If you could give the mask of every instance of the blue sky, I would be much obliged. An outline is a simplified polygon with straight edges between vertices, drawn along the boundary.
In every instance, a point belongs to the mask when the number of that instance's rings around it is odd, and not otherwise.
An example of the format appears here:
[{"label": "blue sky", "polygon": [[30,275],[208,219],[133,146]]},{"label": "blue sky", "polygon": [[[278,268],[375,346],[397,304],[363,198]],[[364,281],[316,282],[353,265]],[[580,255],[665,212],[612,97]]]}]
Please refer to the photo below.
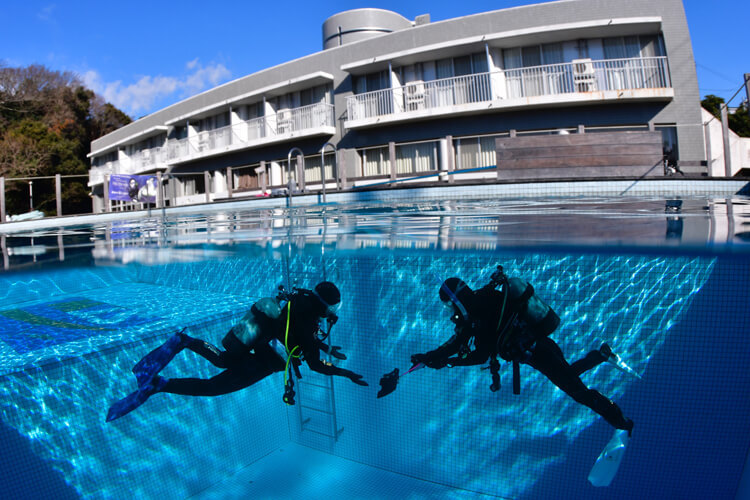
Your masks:
[{"label": "blue sky", "polygon": [[[24,66],[37,62],[55,70],[71,71],[78,74],[88,86],[134,118],[142,116],[224,82],[321,50],[322,22],[332,14],[353,8],[374,7],[396,11],[409,19],[428,12],[435,21],[492,10],[540,2],[516,0],[459,2],[440,0],[430,2],[356,1],[303,2],[298,0],[267,2],[225,0],[221,2],[197,1],[168,2],[133,0],[123,2],[6,0],[0,4],[0,61],[9,66]],[[729,100],[742,83],[744,73],[750,73],[747,32],[750,7],[748,0],[684,0],[695,57],[701,95],[714,94]],[[737,106],[745,94],[744,90],[730,103]]]}]

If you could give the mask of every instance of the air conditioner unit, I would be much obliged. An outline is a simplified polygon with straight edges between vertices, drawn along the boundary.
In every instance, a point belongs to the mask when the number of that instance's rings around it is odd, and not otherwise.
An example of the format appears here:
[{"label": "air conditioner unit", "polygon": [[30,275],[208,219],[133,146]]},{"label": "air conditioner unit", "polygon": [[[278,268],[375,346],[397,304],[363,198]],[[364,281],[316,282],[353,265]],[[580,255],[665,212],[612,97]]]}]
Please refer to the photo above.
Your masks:
[{"label": "air conditioner unit", "polygon": [[576,59],[572,61],[573,73],[573,77],[575,85],[575,90],[578,92],[592,92],[597,90],[595,69],[593,63],[593,61],[589,58],[584,59]]}]

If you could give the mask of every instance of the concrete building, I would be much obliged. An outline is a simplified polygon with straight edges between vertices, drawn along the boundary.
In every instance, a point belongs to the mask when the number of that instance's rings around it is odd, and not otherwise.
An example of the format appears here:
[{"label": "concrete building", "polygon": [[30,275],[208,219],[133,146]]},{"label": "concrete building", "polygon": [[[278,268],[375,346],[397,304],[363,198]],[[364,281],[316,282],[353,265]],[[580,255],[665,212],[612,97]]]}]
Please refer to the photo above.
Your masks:
[{"label": "concrete building", "polygon": [[716,118],[708,111],[702,108],[702,115],[706,137],[706,154],[708,159],[708,175],[714,177],[746,175],[750,172],[750,138],[742,137],[728,129],[727,138],[730,152],[729,172],[727,168],[726,156],[724,149],[724,134],[722,128],[721,120]]},{"label": "concrete building", "polygon": [[109,208],[104,187],[110,174],[161,174],[167,205],[180,205],[241,196],[255,196],[283,190],[291,177],[297,190],[319,190],[322,186],[321,162],[324,166],[325,189],[346,189],[361,185],[396,181],[413,182],[430,177],[437,182],[495,178],[495,138],[511,136],[629,130],[661,130],[665,156],[687,174],[707,175],[705,149],[695,65],[683,6],[681,0],[566,0],[494,11],[432,23],[427,14],[411,21],[395,13],[378,9],[359,9],[336,14],[323,23],[323,50],[224,84],[156,112],[92,142],[90,180],[96,212]]}]

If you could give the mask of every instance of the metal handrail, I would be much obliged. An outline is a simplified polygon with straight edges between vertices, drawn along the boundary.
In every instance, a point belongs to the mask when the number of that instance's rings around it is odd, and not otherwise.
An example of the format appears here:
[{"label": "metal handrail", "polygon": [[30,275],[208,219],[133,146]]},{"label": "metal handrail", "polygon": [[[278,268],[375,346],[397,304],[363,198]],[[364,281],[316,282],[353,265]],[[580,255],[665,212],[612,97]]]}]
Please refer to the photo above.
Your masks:
[{"label": "metal handrail", "polygon": [[[321,148],[321,175],[322,187],[323,203],[326,203],[326,189],[325,162],[324,158],[326,149],[329,145],[333,149],[334,157],[334,166],[336,165],[336,156],[337,150],[335,145],[327,141]],[[336,176],[337,182],[337,189],[338,187],[338,176]],[[336,172],[334,167],[334,173]]]}]

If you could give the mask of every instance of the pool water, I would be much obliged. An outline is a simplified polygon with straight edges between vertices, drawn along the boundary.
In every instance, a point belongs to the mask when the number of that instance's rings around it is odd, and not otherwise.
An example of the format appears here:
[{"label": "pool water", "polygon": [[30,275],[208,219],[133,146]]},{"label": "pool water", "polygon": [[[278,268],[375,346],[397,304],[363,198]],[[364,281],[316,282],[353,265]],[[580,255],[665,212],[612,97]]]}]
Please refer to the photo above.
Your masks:
[{"label": "pool water", "polygon": [[[5,472],[3,498],[519,498],[739,498],[750,438],[750,345],[745,341],[750,330],[750,248],[745,237],[747,199],[736,197],[732,228],[717,220],[716,199],[688,198],[679,201],[655,198],[516,201],[479,200],[226,210],[197,214],[161,214],[106,223],[38,229],[6,235],[6,272],[0,275],[0,465]],[[636,426],[618,475],[610,487],[596,488],[586,481],[588,472],[614,430],[594,412],[575,402],[529,366],[521,366],[521,395],[513,395],[511,365],[501,364],[501,391],[490,392],[490,373],[478,366],[420,370],[404,377],[393,394],[377,399],[379,377],[395,368],[408,369],[411,354],[433,349],[452,336],[452,325],[436,294],[443,278],[459,276],[476,289],[486,284],[497,265],[529,282],[563,320],[553,337],[571,363],[606,341],[643,379],[627,376],[606,363],[582,376],[583,382],[615,401]],[[134,412],[108,424],[104,420],[109,405],[137,388],[130,369],[140,358],[180,328],[215,345],[260,297],[273,296],[278,285],[312,288],[321,279],[336,282],[344,302],[330,337],[349,357],[335,363],[364,375],[368,388],[341,378],[330,379],[304,368],[295,407],[283,404],[283,374],[276,374],[243,391],[215,398],[193,398],[159,393]],[[191,352],[183,351],[162,373],[168,377],[211,377],[218,370]]]}]

